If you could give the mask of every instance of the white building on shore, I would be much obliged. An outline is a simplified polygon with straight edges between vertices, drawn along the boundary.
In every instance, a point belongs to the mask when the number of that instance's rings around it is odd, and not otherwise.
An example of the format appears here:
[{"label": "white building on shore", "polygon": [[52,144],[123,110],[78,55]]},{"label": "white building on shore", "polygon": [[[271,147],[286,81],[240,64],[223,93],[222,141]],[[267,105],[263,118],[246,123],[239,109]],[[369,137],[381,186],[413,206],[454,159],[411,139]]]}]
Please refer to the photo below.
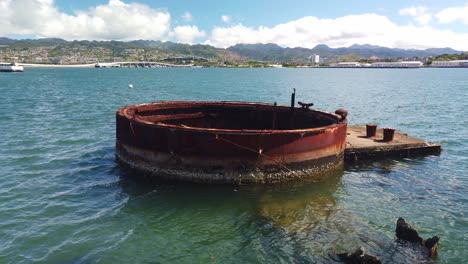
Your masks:
[{"label": "white building on shore", "polygon": [[311,63],[318,64],[320,63],[320,55],[316,54],[314,54],[310,56],[309,59]]},{"label": "white building on shore", "polygon": [[468,60],[452,60],[448,61],[433,61],[431,65],[431,67],[443,67],[462,68],[468,68]]},{"label": "white building on shore", "polygon": [[341,62],[334,65],[331,66],[333,67],[348,68],[418,68],[424,65],[423,64],[423,63],[419,61],[402,61],[400,62],[376,62],[369,64],[370,63],[350,62]]},{"label": "white building on shore", "polygon": [[362,64],[358,62],[340,62],[333,66],[336,67],[341,67],[346,68],[353,67],[351,68],[358,67],[362,67]]},{"label": "white building on shore", "polygon": [[423,63],[419,61],[403,61],[399,62],[375,62],[371,64],[371,67],[378,68],[418,68],[424,65],[423,64]]}]

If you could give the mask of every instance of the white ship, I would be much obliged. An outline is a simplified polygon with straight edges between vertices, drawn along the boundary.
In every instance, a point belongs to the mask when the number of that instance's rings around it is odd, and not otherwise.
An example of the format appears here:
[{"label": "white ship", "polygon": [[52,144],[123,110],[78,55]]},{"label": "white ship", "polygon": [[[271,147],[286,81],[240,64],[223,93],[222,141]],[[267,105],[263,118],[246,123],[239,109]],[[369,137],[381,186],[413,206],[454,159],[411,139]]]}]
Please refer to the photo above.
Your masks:
[{"label": "white ship", "polygon": [[24,67],[23,66],[19,66],[16,62],[11,62],[13,63],[0,63],[0,72],[22,72],[24,71]]}]

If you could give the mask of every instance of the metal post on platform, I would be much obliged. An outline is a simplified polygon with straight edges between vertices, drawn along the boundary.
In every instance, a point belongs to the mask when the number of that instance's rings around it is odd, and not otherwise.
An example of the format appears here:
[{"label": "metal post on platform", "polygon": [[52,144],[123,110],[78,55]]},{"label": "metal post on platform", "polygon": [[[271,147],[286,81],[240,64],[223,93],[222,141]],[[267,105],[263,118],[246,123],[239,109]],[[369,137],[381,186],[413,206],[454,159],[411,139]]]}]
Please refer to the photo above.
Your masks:
[{"label": "metal post on platform", "polygon": [[366,137],[374,137],[376,135],[377,125],[375,124],[367,124],[366,127]]},{"label": "metal post on platform", "polygon": [[294,110],[295,108],[295,96],[296,90],[297,89],[293,88],[293,93],[291,95],[291,110],[290,127],[289,129],[294,129],[295,125],[295,120],[294,122],[295,116]]},{"label": "metal post on platform", "polygon": [[274,102],[273,116],[272,121],[272,130],[275,130],[276,126],[277,112],[277,102]]},{"label": "metal post on platform", "polygon": [[293,93],[291,95],[291,109],[292,113],[294,111],[295,101],[295,96],[296,90],[297,89],[293,88]]},{"label": "metal post on platform", "polygon": [[383,131],[383,140],[384,142],[388,142],[393,141],[395,129],[389,128],[384,128]]}]

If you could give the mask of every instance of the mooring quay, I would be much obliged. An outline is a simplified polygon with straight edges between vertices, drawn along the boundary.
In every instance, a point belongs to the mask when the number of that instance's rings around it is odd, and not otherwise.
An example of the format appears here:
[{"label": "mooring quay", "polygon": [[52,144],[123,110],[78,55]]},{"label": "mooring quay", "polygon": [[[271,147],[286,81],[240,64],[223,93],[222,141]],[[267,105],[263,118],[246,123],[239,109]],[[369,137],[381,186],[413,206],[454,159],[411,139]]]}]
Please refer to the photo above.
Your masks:
[{"label": "mooring quay", "polygon": [[418,155],[433,154],[437,154],[441,152],[441,145],[413,137],[403,132],[386,128],[378,129],[376,125],[369,125],[365,126],[354,125],[352,126],[348,126],[347,131],[345,154],[345,162],[352,162],[374,158],[397,157],[410,157]]}]

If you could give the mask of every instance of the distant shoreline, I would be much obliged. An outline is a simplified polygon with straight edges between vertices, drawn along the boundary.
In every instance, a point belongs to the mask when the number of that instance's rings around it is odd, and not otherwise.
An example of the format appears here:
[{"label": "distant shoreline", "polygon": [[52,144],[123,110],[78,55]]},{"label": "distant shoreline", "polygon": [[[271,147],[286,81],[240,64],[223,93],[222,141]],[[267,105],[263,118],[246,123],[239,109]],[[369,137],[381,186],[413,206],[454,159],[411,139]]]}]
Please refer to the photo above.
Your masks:
[{"label": "distant shoreline", "polygon": [[[293,68],[326,69],[326,68],[333,69],[342,68],[342,69],[346,68],[359,69],[379,69],[383,68],[406,69],[432,68],[466,68],[468,67],[452,66],[432,66],[410,67],[354,67],[350,66],[346,67],[340,66],[309,66],[303,67],[305,66],[293,67],[255,67],[223,66],[209,66],[208,68]],[[95,68],[97,63],[83,64],[72,64],[68,65],[58,64],[44,64],[22,63],[17,64],[26,68]],[[192,68],[190,67],[182,67],[185,68]],[[125,66],[121,68],[126,68]],[[107,67],[102,67],[105,68]],[[198,67],[193,67],[196,68]]]},{"label": "distant shoreline", "polygon": [[50,64],[38,64],[22,63],[18,63],[18,65],[29,68],[93,68],[95,67],[95,63],[89,64],[74,64],[68,65]]}]

